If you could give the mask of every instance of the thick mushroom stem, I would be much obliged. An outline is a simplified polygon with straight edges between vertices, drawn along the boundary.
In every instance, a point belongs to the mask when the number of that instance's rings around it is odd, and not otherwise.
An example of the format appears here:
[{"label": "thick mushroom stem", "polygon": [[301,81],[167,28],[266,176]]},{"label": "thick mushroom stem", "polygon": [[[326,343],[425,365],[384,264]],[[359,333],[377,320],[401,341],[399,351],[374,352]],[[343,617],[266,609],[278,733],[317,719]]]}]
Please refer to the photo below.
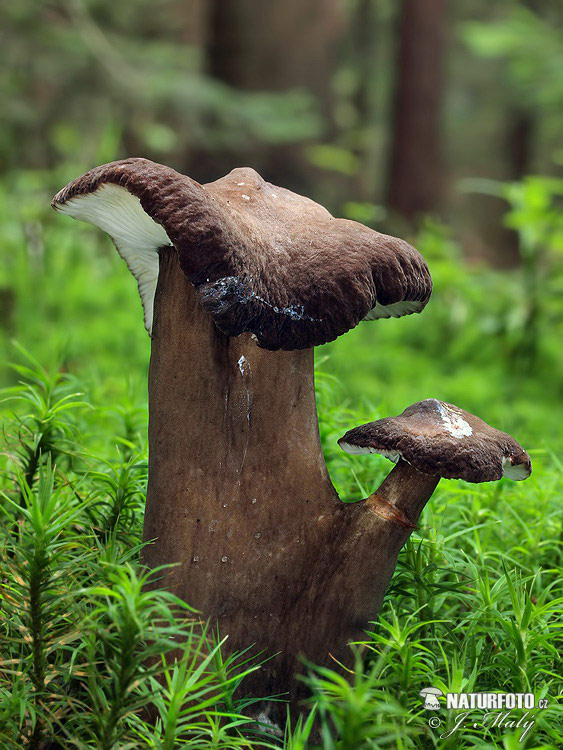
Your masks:
[{"label": "thick mushroom stem", "polygon": [[[319,438],[314,386],[313,350],[271,352],[259,348],[248,334],[230,338],[221,333],[199,303],[194,287],[182,274],[174,248],[161,249],[149,379],[149,478],[144,535],[144,562],[150,567],[179,562],[160,582],[195,607],[228,637],[226,646],[232,653],[255,643],[255,651],[276,656],[245,679],[242,689],[247,696],[283,695],[291,701],[292,714],[297,716],[305,687],[292,676],[303,669],[299,657],[328,666],[352,661],[348,643],[362,638],[364,629],[376,616],[399,551],[411,531],[370,511],[370,503],[342,504],[328,477]],[[406,465],[394,469],[379,491],[413,520],[427,497],[430,480]],[[285,704],[270,703],[270,718],[282,724],[285,718]]]},{"label": "thick mushroom stem", "polygon": [[259,348],[248,333],[235,338],[223,335],[199,303],[195,289],[181,272],[174,248],[160,250],[160,268],[156,296],[149,380],[149,477],[144,534],[145,541],[155,540],[143,549],[143,560],[150,568],[179,562],[160,582],[196,608],[228,637],[227,647],[231,652],[255,645],[255,652],[284,653],[244,681],[244,693],[262,696],[291,692],[299,686],[291,680],[299,665],[297,655],[304,652],[314,660],[323,660],[332,627],[330,621],[319,625],[315,599],[323,594],[323,572],[314,566],[324,555],[333,514],[342,506],[328,476],[320,444],[314,389],[313,350],[270,352]]},{"label": "thick mushroom stem", "polygon": [[314,386],[313,351],[271,352],[258,348],[248,333],[233,339],[222,334],[199,303],[194,288],[180,270],[174,248],[160,250],[160,270],[155,301],[155,315],[149,376],[149,479],[144,535],[145,540],[157,540],[143,552],[151,567],[174,561],[183,564],[169,573],[165,585],[198,607],[203,601],[223,616],[251,607],[258,587],[266,584],[268,571],[278,557],[295,566],[300,548],[320,512],[325,519],[338,505],[338,497],[327,474],[319,439]]},{"label": "thick mushroom stem", "polygon": [[420,472],[404,460],[400,458],[398,462],[377,490],[365,500],[366,506],[374,513],[382,518],[391,520],[406,529],[414,529],[419,516],[426,503],[432,495],[441,477],[427,475]]}]

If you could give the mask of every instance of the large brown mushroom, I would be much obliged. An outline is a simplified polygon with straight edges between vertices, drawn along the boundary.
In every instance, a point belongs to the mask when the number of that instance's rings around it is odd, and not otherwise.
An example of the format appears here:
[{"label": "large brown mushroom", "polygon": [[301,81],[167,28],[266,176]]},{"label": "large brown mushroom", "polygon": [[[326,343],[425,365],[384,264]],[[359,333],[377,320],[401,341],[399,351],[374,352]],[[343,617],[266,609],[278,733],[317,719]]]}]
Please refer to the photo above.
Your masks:
[{"label": "large brown mushroom", "polygon": [[[347,646],[376,614],[395,564],[398,538],[396,519],[383,520],[359,505],[341,503],[328,476],[320,444],[315,401],[312,346],[331,341],[363,320],[420,312],[430,297],[431,279],[421,255],[407,243],[333,216],[313,201],[267,183],[252,168],[237,169],[216,182],[202,185],[168,168],[143,159],[129,159],[96,168],[72,182],[54,197],[53,206],[59,211],[101,227],[111,236],[138,283],[152,344],[149,383],[149,478],[144,535],[144,560],[150,567],[177,562],[164,582],[218,625],[232,651],[254,646],[276,657],[244,681],[245,692],[259,696],[286,694],[294,707],[302,689],[292,675],[300,669],[300,655],[320,664],[350,661]],[[272,704],[276,719],[285,715],[284,705]]]}]

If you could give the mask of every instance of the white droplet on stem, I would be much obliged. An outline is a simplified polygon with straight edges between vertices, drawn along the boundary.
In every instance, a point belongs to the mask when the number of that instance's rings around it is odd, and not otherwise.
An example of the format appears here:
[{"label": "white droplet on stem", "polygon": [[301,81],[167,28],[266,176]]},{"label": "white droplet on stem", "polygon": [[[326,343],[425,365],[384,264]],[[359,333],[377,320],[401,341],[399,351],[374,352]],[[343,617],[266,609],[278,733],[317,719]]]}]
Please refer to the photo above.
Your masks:
[{"label": "white droplet on stem", "polygon": [[250,367],[248,362],[246,358],[245,358],[243,354],[239,359],[237,364],[240,372],[243,377],[245,374],[245,368],[246,366]]}]

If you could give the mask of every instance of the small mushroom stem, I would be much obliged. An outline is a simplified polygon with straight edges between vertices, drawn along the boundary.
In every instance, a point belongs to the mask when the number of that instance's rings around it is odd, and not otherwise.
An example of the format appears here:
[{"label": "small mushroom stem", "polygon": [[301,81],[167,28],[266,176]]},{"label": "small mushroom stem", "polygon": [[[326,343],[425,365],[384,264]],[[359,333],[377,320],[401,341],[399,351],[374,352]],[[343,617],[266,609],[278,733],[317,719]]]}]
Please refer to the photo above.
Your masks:
[{"label": "small mushroom stem", "polygon": [[[339,625],[340,632],[348,635],[348,642],[364,640],[363,630],[368,622],[374,620],[380,608],[390,580],[395,570],[399,553],[411,534],[426,503],[433,493],[440,477],[425,475],[401,459],[374,493],[364,500],[348,506],[340,524],[338,567],[329,588],[346,590],[345,607],[340,613],[341,621]],[[344,660],[346,652],[341,641],[337,654]]]},{"label": "small mushroom stem", "polygon": [[399,459],[399,461],[376,491],[365,500],[366,507],[381,518],[393,521],[406,529],[414,529],[421,512],[427,502],[432,495],[441,477],[427,475],[420,472],[403,459]]}]

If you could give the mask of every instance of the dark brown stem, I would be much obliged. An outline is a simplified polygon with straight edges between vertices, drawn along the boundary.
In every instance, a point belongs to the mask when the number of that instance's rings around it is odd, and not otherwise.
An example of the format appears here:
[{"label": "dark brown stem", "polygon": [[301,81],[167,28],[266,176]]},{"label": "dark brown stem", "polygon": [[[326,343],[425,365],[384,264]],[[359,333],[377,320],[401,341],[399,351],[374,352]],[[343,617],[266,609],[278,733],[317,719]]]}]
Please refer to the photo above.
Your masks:
[{"label": "dark brown stem", "polygon": [[377,515],[394,521],[404,528],[414,530],[419,516],[426,503],[432,495],[441,477],[423,474],[406,462],[401,459],[396,465],[375,493],[366,499],[366,506]]},{"label": "dark brown stem", "polygon": [[[245,695],[264,696],[286,693],[295,716],[304,687],[292,678],[303,656],[316,663],[336,666],[331,656],[350,664],[349,642],[362,638],[364,628],[375,618],[401,547],[411,530],[371,513],[370,503],[342,504],[330,481],[320,445],[314,387],[313,351],[272,352],[259,349],[248,334],[230,338],[222,334],[199,304],[194,289],[180,271],[174,249],[161,250],[149,379],[149,477],[144,540],[156,540],[143,550],[144,561],[152,568],[166,563],[180,563],[161,582],[202,612],[220,631],[230,652],[251,646],[267,655],[280,654],[243,681]],[[414,523],[428,491],[406,476],[411,468],[396,466],[378,492]],[[283,722],[284,704],[271,704],[271,719]],[[403,490],[402,500],[396,498],[394,487]]]}]

